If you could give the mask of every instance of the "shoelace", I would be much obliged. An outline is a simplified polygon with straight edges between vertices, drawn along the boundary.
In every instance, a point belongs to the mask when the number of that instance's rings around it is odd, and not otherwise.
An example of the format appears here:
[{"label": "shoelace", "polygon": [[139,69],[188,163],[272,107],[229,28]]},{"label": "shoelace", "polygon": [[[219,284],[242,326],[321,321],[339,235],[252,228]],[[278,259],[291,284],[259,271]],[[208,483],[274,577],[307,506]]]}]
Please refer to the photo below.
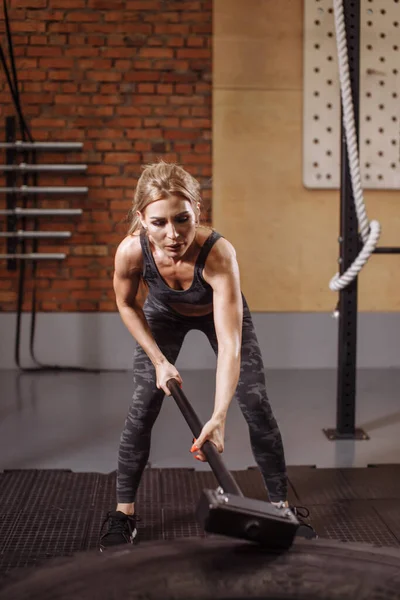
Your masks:
[{"label": "shoelace", "polygon": [[297,516],[304,519],[308,518],[310,514],[310,510],[305,507],[299,506],[289,506],[289,508],[294,514],[297,518]]},{"label": "shoelace", "polygon": [[309,509],[305,507],[299,506],[289,506],[289,508],[298,519],[301,527],[305,527],[312,532],[312,533],[314,537],[318,537],[318,536],[315,530],[311,524],[304,521],[303,519],[307,519],[309,517],[310,513]]},{"label": "shoelace", "polygon": [[[126,526],[126,521],[122,519],[119,519],[115,517],[111,516],[110,512],[108,512],[106,517],[103,522],[101,528],[100,533],[102,532],[105,525],[110,520],[110,524],[109,533],[119,532],[123,533]],[[141,520],[140,519],[140,518],[135,515],[135,523]]]},{"label": "shoelace", "polygon": [[[308,518],[310,514],[310,512],[306,507],[289,505],[288,507],[294,515],[304,519]],[[282,501],[277,504],[278,509],[279,508],[284,508],[286,504]]]}]

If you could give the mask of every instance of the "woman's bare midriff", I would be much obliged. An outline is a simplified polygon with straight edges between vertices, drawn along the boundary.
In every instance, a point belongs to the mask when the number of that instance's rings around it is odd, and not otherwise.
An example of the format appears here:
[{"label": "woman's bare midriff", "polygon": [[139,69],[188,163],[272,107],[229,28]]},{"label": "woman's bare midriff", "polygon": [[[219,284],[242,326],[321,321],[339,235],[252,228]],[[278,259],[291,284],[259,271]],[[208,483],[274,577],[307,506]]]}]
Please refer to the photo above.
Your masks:
[{"label": "woman's bare midriff", "polygon": [[185,316],[191,317],[192,316],[204,316],[211,313],[213,309],[213,305],[212,303],[204,305],[193,305],[185,303],[170,303],[169,306],[175,311]]}]

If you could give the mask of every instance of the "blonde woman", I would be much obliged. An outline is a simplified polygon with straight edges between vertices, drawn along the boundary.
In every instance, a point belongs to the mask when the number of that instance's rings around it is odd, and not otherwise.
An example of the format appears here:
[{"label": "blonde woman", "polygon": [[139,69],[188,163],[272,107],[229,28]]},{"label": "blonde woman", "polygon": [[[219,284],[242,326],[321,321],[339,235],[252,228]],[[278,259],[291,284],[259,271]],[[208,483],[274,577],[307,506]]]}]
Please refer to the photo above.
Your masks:
[{"label": "blonde woman", "polygon": [[[213,229],[199,225],[201,198],[199,182],[179,165],[160,162],[145,167],[138,182],[131,211],[129,232],[118,247],[115,258],[114,287],[118,309],[123,322],[137,343],[134,359],[134,386],[132,402],[120,440],[117,475],[117,508],[107,514],[108,529],[101,537],[100,549],[117,544],[133,542],[137,535],[135,508],[135,498],[142,474],[149,457],[152,428],[160,410],[164,395],[171,395],[165,383],[175,377],[182,384],[182,378],[174,365],[187,332],[194,328],[204,332],[217,356],[215,400],[213,412],[191,450],[197,460],[206,460],[200,448],[206,439],[214,443],[219,452],[223,452],[226,415],[232,398],[236,398],[248,425],[252,450],[265,482],[271,503],[287,502],[287,477],[281,435],[267,398],[263,361],[249,309],[240,289],[239,271],[234,247]],[[143,307],[138,298],[139,285],[144,282],[149,292]]]}]

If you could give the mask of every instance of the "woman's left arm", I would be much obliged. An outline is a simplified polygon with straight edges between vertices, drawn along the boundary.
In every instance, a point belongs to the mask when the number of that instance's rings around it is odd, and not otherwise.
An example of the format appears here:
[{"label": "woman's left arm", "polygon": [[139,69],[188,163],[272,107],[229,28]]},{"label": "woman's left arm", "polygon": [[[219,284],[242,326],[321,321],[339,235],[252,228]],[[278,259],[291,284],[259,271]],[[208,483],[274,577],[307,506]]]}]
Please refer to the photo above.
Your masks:
[{"label": "woman's left arm", "polygon": [[[242,334],[243,304],[240,285],[240,278],[239,269],[234,248],[228,241],[222,238],[214,247],[208,258],[203,276],[213,289],[213,302],[214,320],[218,344],[218,352],[214,409],[211,418],[204,427],[198,439],[193,446],[192,451],[198,450],[207,438],[212,441],[222,453],[224,445],[223,441],[225,422],[229,406],[239,381]],[[198,458],[205,460],[202,452]]]},{"label": "woman's left arm", "polygon": [[221,240],[218,257],[214,256],[210,266],[208,280],[213,289],[213,302],[214,320],[218,344],[218,354],[216,376],[216,388],[213,418],[222,419],[226,418],[228,408],[236,389],[239,378],[242,335],[243,304],[241,295],[239,269],[236,258],[236,254],[232,246],[225,240]]}]

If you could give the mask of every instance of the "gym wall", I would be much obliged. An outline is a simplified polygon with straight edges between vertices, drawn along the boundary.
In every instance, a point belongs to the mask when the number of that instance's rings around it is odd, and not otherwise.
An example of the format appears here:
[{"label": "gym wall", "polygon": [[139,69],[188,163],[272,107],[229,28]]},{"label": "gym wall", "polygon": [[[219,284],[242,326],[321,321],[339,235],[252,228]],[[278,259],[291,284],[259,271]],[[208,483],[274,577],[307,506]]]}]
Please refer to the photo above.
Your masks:
[{"label": "gym wall", "polygon": [[[131,369],[134,343],[117,313],[112,288],[113,255],[126,229],[124,221],[141,165],[161,157],[183,163],[203,184],[204,220],[210,221],[212,207],[213,225],[236,245],[244,290],[252,309],[266,368],[335,368],[337,359],[337,323],[331,316],[338,297],[327,286],[337,267],[339,220],[339,192],[308,191],[302,187],[302,2],[298,0],[114,0],[20,0],[11,3],[10,15],[23,106],[36,141],[83,141],[83,152],[65,157],[68,162],[86,163],[89,167],[86,176],[62,179],[40,175],[40,185],[88,185],[88,196],[40,198],[41,207],[84,208],[81,218],[43,220],[40,228],[68,230],[74,234],[66,243],[39,243],[42,251],[65,251],[68,256],[64,262],[39,264],[36,354],[42,363],[97,368]],[[398,257],[373,257],[360,277],[360,309],[358,367],[395,367],[400,365],[399,272]],[[0,368],[14,368],[17,276],[0,263]],[[383,224],[382,245],[396,244],[400,222],[398,192],[366,193],[369,218],[378,218]],[[215,357],[202,333],[190,332],[177,364],[182,369],[214,369]],[[4,117],[15,113],[2,73],[0,77],[0,137],[4,141]],[[29,355],[29,314],[23,316],[21,355],[24,367],[32,364]],[[24,310],[29,312],[31,281],[27,276]],[[58,162],[61,157],[45,155],[38,160]]]},{"label": "gym wall", "polygon": [[[39,228],[72,231],[72,238],[61,242],[40,242],[39,249],[44,252],[66,252],[66,261],[40,263],[37,276],[38,310],[44,312],[100,311],[113,313],[116,309],[112,284],[113,262],[116,247],[128,229],[124,220],[129,209],[135,185],[143,164],[162,159],[183,163],[203,185],[204,221],[210,221],[211,169],[211,117],[212,69],[211,60],[212,4],[210,0],[181,0],[165,2],[161,0],[20,0],[8,4],[23,109],[35,141],[83,141],[83,152],[53,155],[38,153],[38,163],[67,162],[88,164],[87,175],[70,175],[65,179],[44,173],[39,176],[38,186],[64,185],[89,186],[88,196],[40,196],[39,205],[44,208],[83,208],[83,215],[66,219],[42,218]],[[15,311],[17,296],[16,274],[6,270],[5,261],[0,262],[0,311]],[[4,74],[0,71],[0,139],[5,142],[4,120],[6,115],[16,115]],[[24,309],[29,311],[31,282],[28,275]],[[6,252],[5,240],[0,240],[0,253]],[[0,18],[0,26],[4,32],[4,19]],[[0,162],[6,162],[3,153]]]},{"label": "gym wall", "polygon": [[[307,190],[302,182],[303,38],[303,2],[299,0],[214,0],[213,37],[213,224],[236,246],[240,265],[244,292],[253,311],[284,312],[325,312],[334,310],[338,296],[328,289],[329,280],[338,271],[339,190]],[[400,310],[400,256],[378,256],[374,255],[359,276],[359,311],[395,312]],[[381,246],[400,246],[400,195],[398,191],[368,191],[364,193],[369,219],[378,219],[382,226]]]}]

